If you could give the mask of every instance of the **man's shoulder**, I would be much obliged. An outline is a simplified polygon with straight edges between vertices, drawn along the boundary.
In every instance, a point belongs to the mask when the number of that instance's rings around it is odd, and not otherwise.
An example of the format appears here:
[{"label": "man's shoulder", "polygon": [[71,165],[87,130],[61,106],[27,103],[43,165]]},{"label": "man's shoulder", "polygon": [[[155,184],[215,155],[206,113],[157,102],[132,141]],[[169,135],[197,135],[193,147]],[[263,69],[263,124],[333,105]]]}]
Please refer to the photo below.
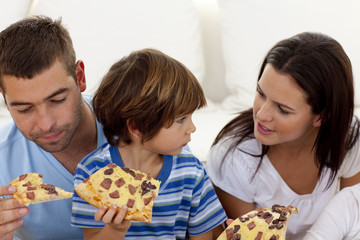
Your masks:
[{"label": "man's shoulder", "polygon": [[25,138],[20,132],[14,123],[12,122],[13,121],[9,122],[0,127],[0,149],[4,147],[8,147],[9,145],[13,144],[19,140],[24,139],[26,139]]}]

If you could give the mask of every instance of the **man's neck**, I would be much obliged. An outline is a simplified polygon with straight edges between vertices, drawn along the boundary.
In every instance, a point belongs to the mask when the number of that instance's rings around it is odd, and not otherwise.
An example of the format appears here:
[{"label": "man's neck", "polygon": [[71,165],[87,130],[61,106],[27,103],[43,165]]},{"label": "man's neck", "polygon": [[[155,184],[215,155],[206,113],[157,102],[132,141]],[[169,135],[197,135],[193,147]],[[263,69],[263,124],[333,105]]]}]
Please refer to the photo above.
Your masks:
[{"label": "man's neck", "polygon": [[81,121],[78,128],[69,145],[66,149],[60,152],[54,153],[53,152],[53,156],[70,172],[74,174],[77,164],[87,155],[91,152],[96,149],[97,145],[97,130],[95,118],[93,112],[84,100],[82,105],[84,105],[82,113]]}]

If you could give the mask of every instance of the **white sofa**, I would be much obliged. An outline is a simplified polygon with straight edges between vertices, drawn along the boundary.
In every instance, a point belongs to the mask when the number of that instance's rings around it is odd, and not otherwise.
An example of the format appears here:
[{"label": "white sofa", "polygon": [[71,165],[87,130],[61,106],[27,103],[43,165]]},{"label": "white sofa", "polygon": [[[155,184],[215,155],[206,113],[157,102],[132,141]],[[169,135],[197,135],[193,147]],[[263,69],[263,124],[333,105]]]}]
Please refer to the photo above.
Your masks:
[{"label": "white sofa", "polygon": [[[193,72],[203,86],[209,105],[192,116],[198,130],[192,135],[190,146],[195,155],[204,163],[212,142],[219,131],[237,112],[251,106],[255,90],[258,68],[268,49],[278,41],[303,31],[319,31],[331,35],[342,44],[352,61],[356,83],[356,104],[360,103],[359,99],[360,55],[360,16],[357,12],[360,8],[360,1],[356,0],[341,1],[337,0],[208,0],[34,0],[20,0],[14,1],[0,0],[0,29],[3,29],[11,23],[26,16],[34,14],[43,14],[55,18],[62,17],[63,22],[68,28],[73,40],[78,59],[84,60],[88,84],[87,93],[93,93],[103,75],[113,62],[134,50],[147,47],[156,48],[181,61]],[[11,119],[4,106],[0,101],[0,126]]]}]

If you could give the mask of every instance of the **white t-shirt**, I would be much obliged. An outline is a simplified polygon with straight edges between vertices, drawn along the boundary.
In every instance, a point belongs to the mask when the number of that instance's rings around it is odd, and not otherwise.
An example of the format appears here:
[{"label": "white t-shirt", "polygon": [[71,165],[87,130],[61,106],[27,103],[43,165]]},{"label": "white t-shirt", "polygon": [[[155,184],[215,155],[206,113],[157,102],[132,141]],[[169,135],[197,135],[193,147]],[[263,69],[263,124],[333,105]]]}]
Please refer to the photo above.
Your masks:
[{"label": "white t-shirt", "polygon": [[[255,176],[254,175],[260,160],[246,153],[251,153],[258,156],[261,152],[261,145],[255,138],[241,143],[234,151],[226,156],[225,161],[221,163],[224,155],[232,142],[224,140],[213,147],[210,151],[206,167],[206,170],[213,184],[230,194],[246,202],[250,202],[255,203],[256,207],[270,207],[274,204],[279,204],[285,206],[291,205],[298,208],[301,213],[292,215],[289,221],[286,238],[292,240],[303,239],[307,230],[311,227],[320,214],[323,208],[339,189],[339,181],[340,177],[348,178],[354,175],[360,171],[360,155],[359,140],[348,153],[332,185],[326,189],[330,173],[330,169],[325,169],[314,190],[311,194],[300,195],[294,192],[283,180],[268,158],[264,156],[261,166]],[[239,150],[240,146],[243,151]]]},{"label": "white t-shirt", "polygon": [[312,227],[308,232],[304,239],[305,240],[351,240],[360,239],[360,183],[351,187],[345,188],[336,194],[325,208],[317,220]]}]

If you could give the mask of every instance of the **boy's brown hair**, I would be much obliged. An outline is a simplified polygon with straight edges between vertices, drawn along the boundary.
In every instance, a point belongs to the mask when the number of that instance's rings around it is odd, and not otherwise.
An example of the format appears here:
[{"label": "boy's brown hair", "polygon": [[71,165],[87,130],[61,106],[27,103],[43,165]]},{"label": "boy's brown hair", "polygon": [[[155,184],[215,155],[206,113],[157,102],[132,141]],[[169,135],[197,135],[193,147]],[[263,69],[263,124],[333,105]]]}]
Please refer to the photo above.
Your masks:
[{"label": "boy's brown hair", "polygon": [[55,21],[48,17],[44,16],[35,16],[23,19],[11,25],[0,33],[0,88],[5,91],[2,81],[2,75],[12,75],[18,77],[30,79],[35,75],[49,68],[54,64],[56,60],[60,60],[63,64],[69,75],[73,76],[76,82],[76,57],[72,42],[69,33],[62,24],[60,19]]},{"label": "boy's brown hair", "polygon": [[127,125],[127,123],[141,132],[143,141],[149,140],[160,131],[161,127],[169,127],[177,117],[190,113],[206,105],[205,97],[202,89],[199,83],[195,77],[182,63],[155,49],[145,49],[133,52],[128,56],[115,63],[104,77],[93,99],[93,105],[95,114],[99,121],[103,126],[105,135],[108,141],[112,145],[117,145],[119,141],[127,144],[131,143],[130,134]]}]

